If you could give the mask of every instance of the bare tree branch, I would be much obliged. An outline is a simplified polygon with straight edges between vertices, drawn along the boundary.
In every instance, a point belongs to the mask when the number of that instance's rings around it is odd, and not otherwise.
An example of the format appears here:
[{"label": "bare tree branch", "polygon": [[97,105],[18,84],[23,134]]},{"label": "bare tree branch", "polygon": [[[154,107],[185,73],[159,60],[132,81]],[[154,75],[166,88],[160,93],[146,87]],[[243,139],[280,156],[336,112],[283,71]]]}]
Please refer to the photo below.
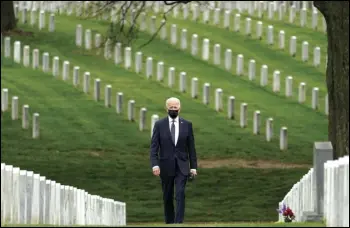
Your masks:
[{"label": "bare tree branch", "polygon": [[[135,1],[96,1],[94,2],[89,2],[87,6],[84,10],[84,18],[89,19],[94,18],[98,18],[106,16],[106,13],[110,13],[111,20],[112,20],[111,24],[104,39],[104,43],[109,42],[113,43],[120,42],[125,45],[130,45],[133,41],[137,39],[138,34],[140,30],[139,24],[137,22],[142,12],[145,12],[149,9],[153,8],[157,2]],[[166,24],[167,18],[167,14],[173,10],[176,6],[183,4],[187,4],[193,1],[161,1],[166,6],[172,6],[164,12],[162,16],[165,22],[160,25],[156,31],[148,41],[144,44],[140,45],[140,49],[147,45],[154,40],[157,35],[162,28]],[[202,4],[199,1],[198,4]]]}]

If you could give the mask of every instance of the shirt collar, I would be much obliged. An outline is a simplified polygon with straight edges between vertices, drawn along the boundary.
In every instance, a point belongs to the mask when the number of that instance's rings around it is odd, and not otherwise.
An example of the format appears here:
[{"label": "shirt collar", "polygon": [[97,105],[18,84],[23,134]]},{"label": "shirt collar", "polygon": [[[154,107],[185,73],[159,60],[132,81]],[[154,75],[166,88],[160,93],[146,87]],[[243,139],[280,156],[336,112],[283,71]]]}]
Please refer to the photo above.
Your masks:
[{"label": "shirt collar", "polygon": [[[172,119],[173,120],[169,115],[168,118],[168,119],[170,123],[172,123]],[[174,119],[176,121],[174,122],[179,122],[179,117],[178,116]]]}]

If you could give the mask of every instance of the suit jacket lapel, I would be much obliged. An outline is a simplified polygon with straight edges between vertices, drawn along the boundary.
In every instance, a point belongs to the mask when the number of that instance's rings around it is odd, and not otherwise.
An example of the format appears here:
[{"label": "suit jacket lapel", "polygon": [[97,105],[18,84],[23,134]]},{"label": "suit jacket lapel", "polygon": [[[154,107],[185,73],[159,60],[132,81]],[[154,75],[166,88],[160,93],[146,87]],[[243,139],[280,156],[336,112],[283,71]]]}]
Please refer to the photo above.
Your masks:
[{"label": "suit jacket lapel", "polygon": [[179,132],[177,144],[177,146],[182,138],[181,136],[183,135],[182,132],[184,127],[184,123],[182,118],[179,118]]}]

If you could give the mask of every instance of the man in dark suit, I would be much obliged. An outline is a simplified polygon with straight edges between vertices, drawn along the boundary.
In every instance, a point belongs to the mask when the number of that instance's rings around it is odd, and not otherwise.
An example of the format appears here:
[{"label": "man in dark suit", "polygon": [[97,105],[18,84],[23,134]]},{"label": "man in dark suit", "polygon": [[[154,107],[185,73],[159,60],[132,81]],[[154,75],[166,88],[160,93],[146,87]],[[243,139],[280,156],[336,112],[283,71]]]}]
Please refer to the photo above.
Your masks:
[{"label": "man in dark suit", "polygon": [[[168,116],[158,121],[154,124],[150,150],[150,160],[154,176],[160,176],[162,185],[165,221],[166,224],[177,223],[183,223],[185,208],[185,186],[189,175],[196,176],[197,174],[197,160],[195,146],[195,142],[193,132],[192,123],[181,118],[178,115],[180,111],[180,100],[176,98],[169,98],[166,102],[166,107],[168,114]],[[174,192],[174,184],[175,186],[176,214],[175,212],[173,202]]]}]

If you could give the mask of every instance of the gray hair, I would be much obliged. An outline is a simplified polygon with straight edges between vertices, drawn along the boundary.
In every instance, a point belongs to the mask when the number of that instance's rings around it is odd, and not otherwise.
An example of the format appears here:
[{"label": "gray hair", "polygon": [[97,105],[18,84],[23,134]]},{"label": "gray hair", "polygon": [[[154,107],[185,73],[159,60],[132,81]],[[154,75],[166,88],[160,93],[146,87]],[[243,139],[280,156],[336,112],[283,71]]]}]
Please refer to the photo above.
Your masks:
[{"label": "gray hair", "polygon": [[174,102],[178,103],[180,109],[181,105],[181,103],[179,99],[175,97],[171,97],[167,99],[165,104],[167,108],[169,102],[175,101]]}]

